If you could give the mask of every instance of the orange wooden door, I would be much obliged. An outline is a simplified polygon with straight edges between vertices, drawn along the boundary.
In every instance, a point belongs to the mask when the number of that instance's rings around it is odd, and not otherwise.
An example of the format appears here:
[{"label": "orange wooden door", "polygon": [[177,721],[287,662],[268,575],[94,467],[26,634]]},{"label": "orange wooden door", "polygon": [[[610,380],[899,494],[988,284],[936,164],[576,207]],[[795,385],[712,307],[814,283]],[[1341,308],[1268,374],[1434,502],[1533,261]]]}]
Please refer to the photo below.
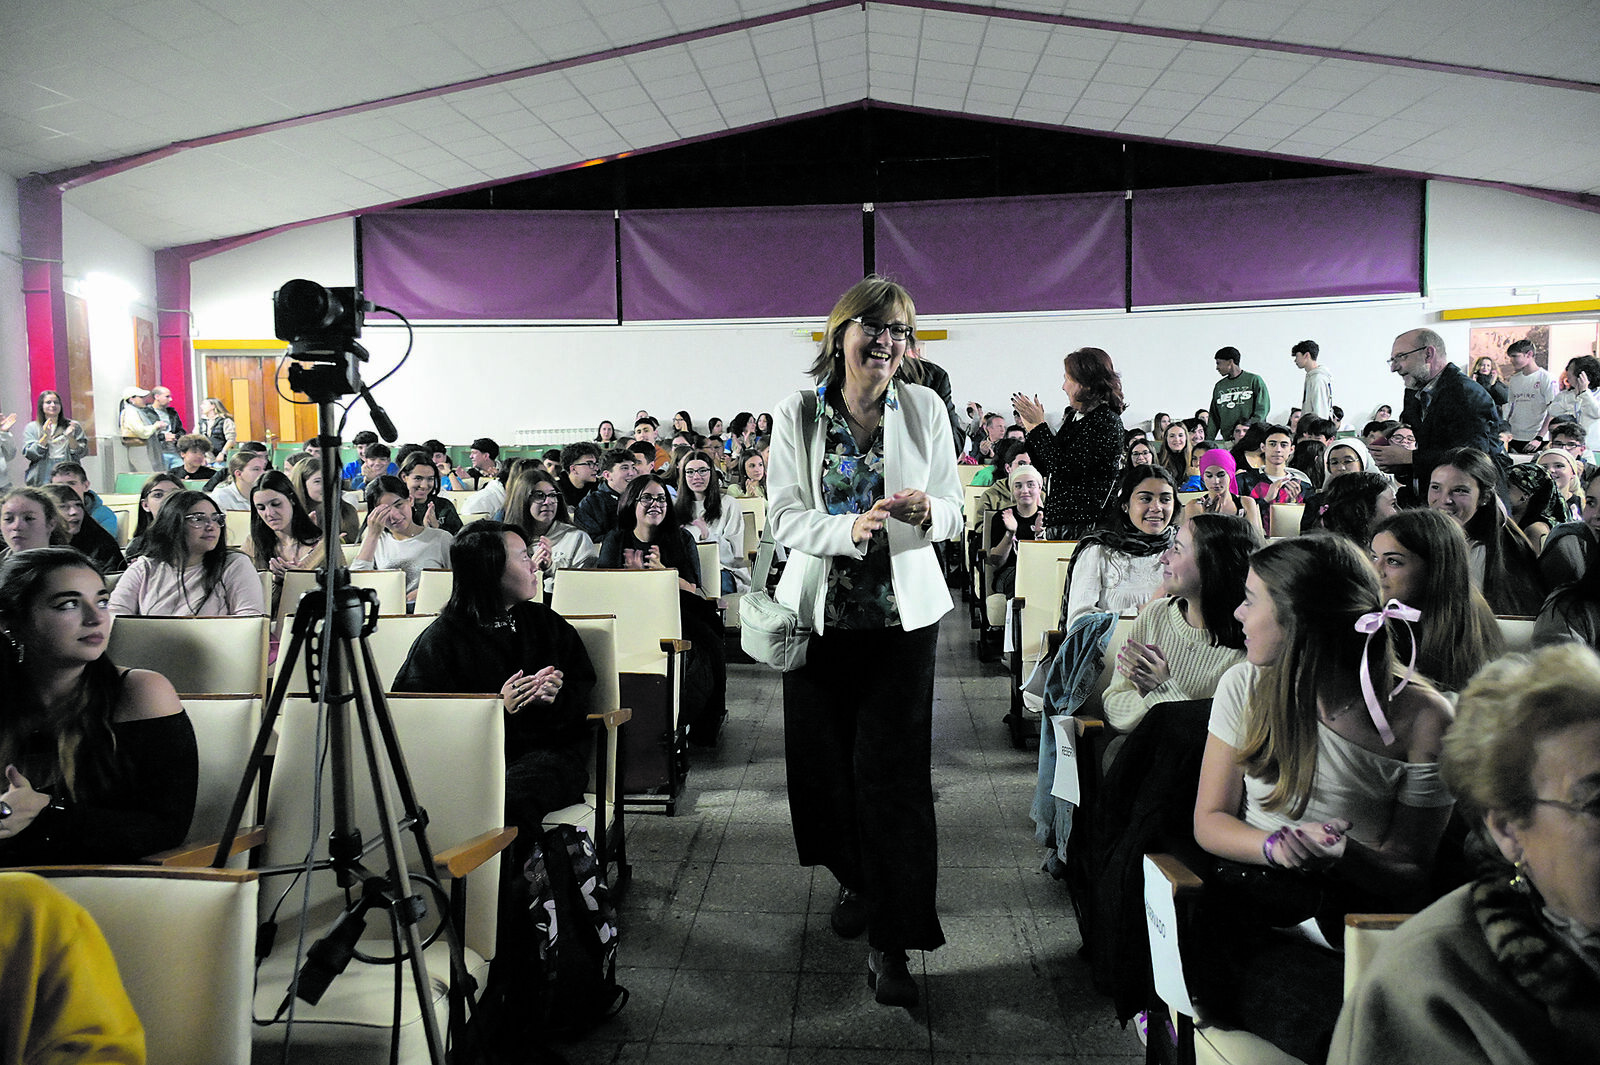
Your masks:
[{"label": "orange wooden door", "polygon": [[316,434],[316,407],[306,402],[305,396],[292,392],[287,380],[288,362],[277,357],[265,357],[255,354],[207,355],[205,361],[206,395],[221,399],[235,418],[237,437],[240,441],[257,440],[271,445],[281,441],[302,441]]}]

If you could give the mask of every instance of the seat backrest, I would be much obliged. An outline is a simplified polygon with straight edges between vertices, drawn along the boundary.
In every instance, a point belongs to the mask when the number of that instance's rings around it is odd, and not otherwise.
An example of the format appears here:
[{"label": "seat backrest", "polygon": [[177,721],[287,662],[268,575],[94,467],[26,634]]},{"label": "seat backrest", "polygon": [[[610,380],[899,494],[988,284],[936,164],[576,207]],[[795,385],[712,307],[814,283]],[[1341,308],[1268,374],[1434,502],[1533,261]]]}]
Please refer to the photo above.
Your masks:
[{"label": "seat backrest", "polygon": [[1041,656],[1042,634],[1052,628],[1059,617],[1065,567],[1058,567],[1058,561],[1070,559],[1077,541],[1032,540],[1018,542],[1015,596],[1026,599],[1022,613],[1022,629],[1015,644],[1027,659],[1036,660]]},{"label": "seat backrest", "polygon": [[229,510],[224,512],[226,523],[226,543],[232,548],[241,548],[250,538],[250,522],[251,512],[247,510]]},{"label": "seat backrest", "polygon": [[368,642],[384,691],[390,690],[415,641],[422,632],[437,619],[437,614],[381,614],[377,625]]},{"label": "seat backrest", "polygon": [[417,594],[413,611],[417,613],[438,614],[447,603],[453,590],[454,575],[452,570],[446,569],[431,568],[421,571]]},{"label": "seat backrest", "polygon": [[969,486],[974,478],[985,468],[985,464],[967,464],[963,463],[957,465],[958,480],[963,487]]},{"label": "seat backrest", "polygon": [[117,520],[117,538],[119,546],[125,548],[131,539],[131,532],[135,522],[135,516],[136,504],[118,504],[109,507],[115,515]]},{"label": "seat backrest", "polygon": [[112,661],[125,668],[146,668],[162,673],[180,693],[265,695],[270,617],[178,617],[120,616],[113,620],[107,652]]},{"label": "seat backrest", "polygon": [[721,596],[721,576],[720,545],[715,542],[701,542],[696,544],[701,577],[700,588],[708,598],[715,599]]},{"label": "seat backrest", "polygon": [[91,871],[73,867],[41,871],[51,883],[86,909],[100,927],[116,959],[121,980],[145,1028],[148,1061],[170,1065],[248,1065],[251,1059],[251,1022],[258,887],[254,872],[231,870],[171,869],[153,867],[104,867]]},{"label": "seat backrest", "polygon": [[[199,758],[199,776],[195,810],[186,843],[212,843],[220,840],[260,726],[263,699],[247,696],[182,694],[180,698],[194,729]],[[251,824],[255,814],[254,804],[247,806],[244,824]]]},{"label": "seat backrest", "polygon": [[274,617],[281,620],[293,614],[302,596],[316,587],[316,570],[291,569],[284,573],[278,605]]},{"label": "seat backrest", "polygon": [[561,616],[608,614],[616,617],[618,667],[622,672],[666,673],[666,658],[659,641],[682,638],[676,570],[562,569],[557,571],[551,606]]},{"label": "seat backrest", "polygon": [[151,474],[140,472],[125,472],[116,474],[115,487],[116,494],[132,495],[136,496],[140,493]]},{"label": "seat backrest", "polygon": [[1347,998],[1370,966],[1386,936],[1409,918],[1410,914],[1347,914],[1345,920],[1344,943],[1344,993]]},{"label": "seat backrest", "polygon": [[1508,652],[1524,653],[1532,650],[1534,623],[1535,619],[1530,617],[1508,616],[1496,616],[1497,623]]},{"label": "seat backrest", "polygon": [[[419,802],[429,815],[428,839],[435,852],[504,826],[504,715],[499,696],[391,695],[386,700]],[[267,804],[267,838],[262,859],[267,866],[302,862],[309,847],[325,858],[328,834],[333,826],[332,772],[323,772],[321,826],[313,831],[314,776],[324,738],[317,735],[315,703],[303,697],[286,698],[279,721],[279,738]],[[464,941],[486,958],[492,957],[499,892],[498,877],[491,873],[472,877]],[[367,763],[360,745],[361,732],[351,716],[351,775],[355,823],[365,839],[376,839],[380,830]],[[342,905],[343,896],[330,873],[317,873],[312,884],[311,928],[327,928]],[[367,922],[373,937],[387,939],[387,922],[380,917]],[[409,832],[403,834],[408,861],[416,868],[416,852]],[[429,928],[441,910],[438,900],[428,894]],[[295,932],[287,926],[279,932],[278,943],[293,945]],[[368,865],[384,866],[382,850],[367,857]]]},{"label": "seat backrest", "polygon": [[981,498],[989,491],[990,486],[974,486],[969,484],[963,487],[963,511],[966,529],[970,532],[975,532],[979,530],[985,517],[984,510],[980,503]]},{"label": "seat backrest", "polygon": [[757,496],[739,498],[739,504],[745,515],[746,525],[754,528],[757,538],[765,526],[768,503],[766,498]]},{"label": "seat backrest", "polygon": [[1103,717],[1102,698],[1115,673],[1117,654],[1127,640],[1137,619],[1137,612],[1120,615],[1115,624],[1104,653],[1102,669],[1095,686],[1088,694],[1078,712],[1080,717]]},{"label": "seat backrest", "polygon": [[1299,535],[1301,528],[1305,504],[1275,504],[1270,505],[1269,527],[1272,536],[1276,538],[1290,537]]},{"label": "seat backrest", "polygon": [[[583,641],[596,675],[596,681],[588,709],[590,713],[599,713],[620,707],[621,703],[619,677],[616,654],[616,618],[609,615],[570,616],[566,620],[576,629]],[[612,765],[608,769],[608,804],[615,804],[615,748],[610,751]],[[594,792],[593,763],[591,759],[590,783],[589,792]]]},{"label": "seat backrest", "polygon": [[363,570],[349,572],[350,582],[353,586],[373,589],[377,592],[380,613],[403,613],[407,611],[406,576],[404,570]]}]

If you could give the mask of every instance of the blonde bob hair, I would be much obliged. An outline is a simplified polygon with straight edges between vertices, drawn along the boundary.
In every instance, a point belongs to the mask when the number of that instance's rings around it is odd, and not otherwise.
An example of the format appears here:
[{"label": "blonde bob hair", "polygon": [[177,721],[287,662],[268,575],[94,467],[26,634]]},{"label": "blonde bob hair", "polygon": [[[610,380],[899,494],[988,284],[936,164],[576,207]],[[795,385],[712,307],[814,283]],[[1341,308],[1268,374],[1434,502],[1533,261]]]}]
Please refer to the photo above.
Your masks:
[{"label": "blonde bob hair", "polygon": [[1532,655],[1507,655],[1485,666],[1461,694],[1454,722],[1442,742],[1441,771],[1452,794],[1479,815],[1494,811],[1522,824],[1532,815],[1537,797],[1533,779],[1539,741],[1549,735],[1600,719],[1600,659],[1592,649],[1574,642],[1546,648]]},{"label": "blonde bob hair", "polygon": [[[818,384],[834,385],[843,379],[843,336],[853,319],[865,317],[885,322],[901,320],[914,331],[916,326],[915,305],[908,291],[898,283],[874,274],[858,282],[839,298],[828,317],[817,356],[808,372]],[[921,378],[919,361],[913,358],[903,359],[897,375],[918,384]],[[908,350],[915,343],[914,339],[908,342]]]}]

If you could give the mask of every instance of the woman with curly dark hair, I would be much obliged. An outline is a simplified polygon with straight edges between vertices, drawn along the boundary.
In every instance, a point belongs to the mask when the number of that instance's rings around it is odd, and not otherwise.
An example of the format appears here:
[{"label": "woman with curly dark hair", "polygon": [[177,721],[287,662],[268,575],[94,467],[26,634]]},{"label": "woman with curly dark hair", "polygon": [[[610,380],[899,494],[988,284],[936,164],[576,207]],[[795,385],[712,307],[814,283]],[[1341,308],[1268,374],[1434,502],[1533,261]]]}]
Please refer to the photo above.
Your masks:
[{"label": "woman with curly dark hair", "polygon": [[1049,539],[1079,539],[1094,528],[1112,492],[1121,459],[1124,426],[1121,417],[1125,404],[1120,378],[1108,353],[1086,346],[1065,356],[1062,389],[1071,405],[1061,429],[1052,435],[1039,400],[1017,392],[1012,397],[1034,465],[1051,480],[1046,500],[1046,532]]}]

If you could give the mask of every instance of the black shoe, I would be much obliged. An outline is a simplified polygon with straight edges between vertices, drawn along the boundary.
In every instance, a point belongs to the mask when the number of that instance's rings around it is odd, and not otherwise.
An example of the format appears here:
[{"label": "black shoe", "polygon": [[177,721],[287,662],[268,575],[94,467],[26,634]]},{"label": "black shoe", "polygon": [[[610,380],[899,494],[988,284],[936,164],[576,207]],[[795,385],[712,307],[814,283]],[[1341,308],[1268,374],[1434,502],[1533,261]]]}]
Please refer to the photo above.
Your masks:
[{"label": "black shoe", "polygon": [[865,904],[860,892],[845,887],[841,887],[832,912],[830,922],[833,929],[841,938],[852,939],[859,937],[866,930],[867,920]]},{"label": "black shoe", "polygon": [[869,952],[867,981],[870,989],[874,989],[876,1001],[880,1004],[910,1009],[915,1008],[919,999],[918,987],[909,972],[905,951],[880,951],[875,949]]}]

